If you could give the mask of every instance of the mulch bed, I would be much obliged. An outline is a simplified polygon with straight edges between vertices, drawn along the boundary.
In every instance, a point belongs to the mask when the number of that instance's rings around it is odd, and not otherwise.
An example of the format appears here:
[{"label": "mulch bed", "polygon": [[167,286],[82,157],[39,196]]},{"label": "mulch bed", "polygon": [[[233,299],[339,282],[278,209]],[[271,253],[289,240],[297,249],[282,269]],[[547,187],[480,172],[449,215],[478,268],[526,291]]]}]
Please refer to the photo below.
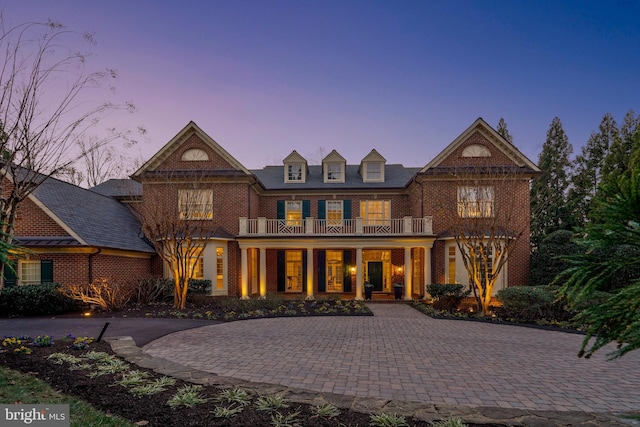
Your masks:
[{"label": "mulch bed", "polygon": [[[74,396],[109,414],[117,415],[140,425],[172,427],[207,426],[266,426],[273,425],[271,415],[248,406],[240,413],[228,418],[216,418],[212,411],[221,404],[212,401],[222,390],[216,387],[202,387],[202,394],[210,401],[192,408],[172,408],[166,403],[176,391],[187,383],[179,380],[166,391],[150,396],[135,397],[128,388],[116,383],[121,374],[109,374],[92,378],[88,376],[95,368],[71,370],[69,363],[57,364],[46,358],[54,352],[62,352],[77,356],[81,356],[92,350],[113,354],[108,342],[91,343],[89,350],[81,350],[70,348],[70,340],[57,340],[52,347],[29,347],[33,354],[15,354],[10,347],[0,348],[0,363],[10,368],[41,379],[63,394]],[[289,402],[289,407],[280,411],[282,415],[298,412],[296,425],[308,427],[325,426],[370,426],[370,415],[342,409],[338,417],[330,419],[315,416],[310,405]],[[432,426],[430,423],[413,419],[406,419],[409,426],[422,427]],[[148,372],[151,379],[160,378],[158,373],[132,365],[130,369]],[[467,424],[471,427],[497,427],[503,425],[495,424]],[[257,396],[253,396],[254,403]]]}]

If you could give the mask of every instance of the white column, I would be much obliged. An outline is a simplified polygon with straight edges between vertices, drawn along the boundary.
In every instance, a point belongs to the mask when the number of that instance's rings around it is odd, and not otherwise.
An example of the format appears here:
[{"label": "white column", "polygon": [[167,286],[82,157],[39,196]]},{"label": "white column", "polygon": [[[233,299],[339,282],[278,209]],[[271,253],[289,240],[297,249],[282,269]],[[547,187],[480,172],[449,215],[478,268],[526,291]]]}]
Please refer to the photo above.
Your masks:
[{"label": "white column", "polygon": [[424,261],[423,265],[424,287],[424,298],[427,299],[427,285],[431,284],[431,277],[432,273],[431,262],[431,246],[426,246],[422,249],[424,249]]},{"label": "white column", "polygon": [[355,300],[363,300],[363,289],[362,291],[363,283],[362,258],[362,248],[357,248],[356,251],[356,293]]},{"label": "white column", "polygon": [[260,298],[265,299],[267,291],[266,286],[266,248],[259,248],[259,284]]},{"label": "white column", "polygon": [[249,299],[248,282],[248,262],[247,249],[242,247],[241,252],[241,299]]},{"label": "white column", "polygon": [[306,253],[307,251],[307,275],[306,273],[307,283],[306,282],[307,293],[306,300],[314,300],[313,289],[314,266],[313,259],[314,252],[312,248],[307,248]]},{"label": "white column", "polygon": [[411,247],[404,247],[404,266],[405,288],[405,300],[412,300],[412,279],[413,275],[412,272],[411,251]]}]

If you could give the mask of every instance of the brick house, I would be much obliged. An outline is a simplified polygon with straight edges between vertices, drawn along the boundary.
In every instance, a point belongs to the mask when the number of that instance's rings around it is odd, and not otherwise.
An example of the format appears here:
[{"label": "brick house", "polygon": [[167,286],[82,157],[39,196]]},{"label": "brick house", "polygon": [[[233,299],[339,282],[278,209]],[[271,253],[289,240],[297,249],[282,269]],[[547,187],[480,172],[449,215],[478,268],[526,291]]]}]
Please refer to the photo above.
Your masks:
[{"label": "brick house", "polygon": [[[437,156],[420,169],[389,163],[376,149],[366,153],[358,164],[349,164],[335,149],[324,158],[321,165],[311,165],[294,150],[278,165],[249,171],[192,121],[127,180],[111,180],[91,190],[75,189],[109,199],[108,205],[122,214],[128,206],[141,212],[153,205],[162,206],[178,221],[194,221],[210,231],[196,260],[195,277],[212,280],[212,295],[256,297],[271,293],[309,297],[331,294],[360,299],[363,295],[363,283],[370,282],[378,294],[392,293],[393,283],[401,277],[406,299],[420,297],[429,283],[469,283],[459,251],[451,234],[455,222],[480,217],[504,219],[502,226],[525,230],[510,253],[507,266],[500,274],[495,292],[502,287],[526,284],[529,264],[529,183],[541,170],[485,122],[479,118]],[[126,230],[133,246],[120,247],[135,259],[141,274],[154,272],[154,262],[138,227]],[[515,215],[503,218],[501,211],[518,206]],[[197,200],[196,207],[186,208],[186,197]],[[494,170],[509,171],[498,180],[492,174]],[[53,275],[56,281],[66,281],[66,277]],[[44,186],[38,192],[47,192],[49,188]],[[31,231],[28,235],[47,234]],[[25,223],[19,230],[29,229]]]}]

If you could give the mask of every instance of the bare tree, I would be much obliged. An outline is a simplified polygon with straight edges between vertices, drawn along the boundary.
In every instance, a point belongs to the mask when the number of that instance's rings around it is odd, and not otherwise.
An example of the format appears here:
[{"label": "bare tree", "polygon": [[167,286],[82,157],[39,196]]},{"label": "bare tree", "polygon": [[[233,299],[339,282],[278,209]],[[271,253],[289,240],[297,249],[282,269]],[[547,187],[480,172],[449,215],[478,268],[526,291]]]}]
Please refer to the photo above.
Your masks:
[{"label": "bare tree", "polygon": [[47,178],[62,171],[76,159],[69,157],[76,140],[91,127],[97,124],[107,112],[122,107],[111,103],[91,103],[83,96],[94,89],[98,90],[111,89],[104,84],[117,76],[114,70],[87,71],[87,55],[77,52],[75,45],[78,40],[94,44],[92,34],[71,31],[54,22],[38,23],[26,23],[11,27],[6,26],[4,18],[0,11],[0,119],[0,226],[2,233],[0,239],[8,243],[12,237],[17,206]]},{"label": "bare tree", "polygon": [[189,177],[179,177],[174,174],[160,172],[155,177],[162,177],[160,181],[146,185],[143,203],[136,208],[145,236],[149,239],[170,272],[174,283],[174,307],[185,309],[189,282],[195,276],[207,239],[214,235],[213,214],[213,190],[211,186],[202,185],[202,180],[193,174]]},{"label": "bare tree", "polygon": [[461,255],[478,308],[485,315],[490,313],[490,304],[494,287],[509,259],[517,249],[528,258],[529,248],[529,205],[528,201],[529,179],[515,166],[486,166],[453,167],[450,171],[450,177],[456,183],[455,192],[456,207],[442,203],[440,215],[448,220],[448,231],[454,239]]}]

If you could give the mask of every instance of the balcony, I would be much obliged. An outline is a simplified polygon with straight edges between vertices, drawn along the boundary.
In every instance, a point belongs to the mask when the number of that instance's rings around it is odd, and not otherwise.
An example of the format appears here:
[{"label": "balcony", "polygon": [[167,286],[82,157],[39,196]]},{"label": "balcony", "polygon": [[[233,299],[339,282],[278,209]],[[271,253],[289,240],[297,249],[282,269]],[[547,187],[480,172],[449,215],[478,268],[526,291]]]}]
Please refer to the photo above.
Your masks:
[{"label": "balcony", "polygon": [[269,219],[262,217],[251,219],[244,217],[239,218],[239,236],[365,236],[425,236],[432,235],[432,217],[415,218],[409,216],[398,219],[368,221],[361,218],[340,220],[342,221],[319,219],[309,217],[303,220],[293,221],[278,219]]}]

